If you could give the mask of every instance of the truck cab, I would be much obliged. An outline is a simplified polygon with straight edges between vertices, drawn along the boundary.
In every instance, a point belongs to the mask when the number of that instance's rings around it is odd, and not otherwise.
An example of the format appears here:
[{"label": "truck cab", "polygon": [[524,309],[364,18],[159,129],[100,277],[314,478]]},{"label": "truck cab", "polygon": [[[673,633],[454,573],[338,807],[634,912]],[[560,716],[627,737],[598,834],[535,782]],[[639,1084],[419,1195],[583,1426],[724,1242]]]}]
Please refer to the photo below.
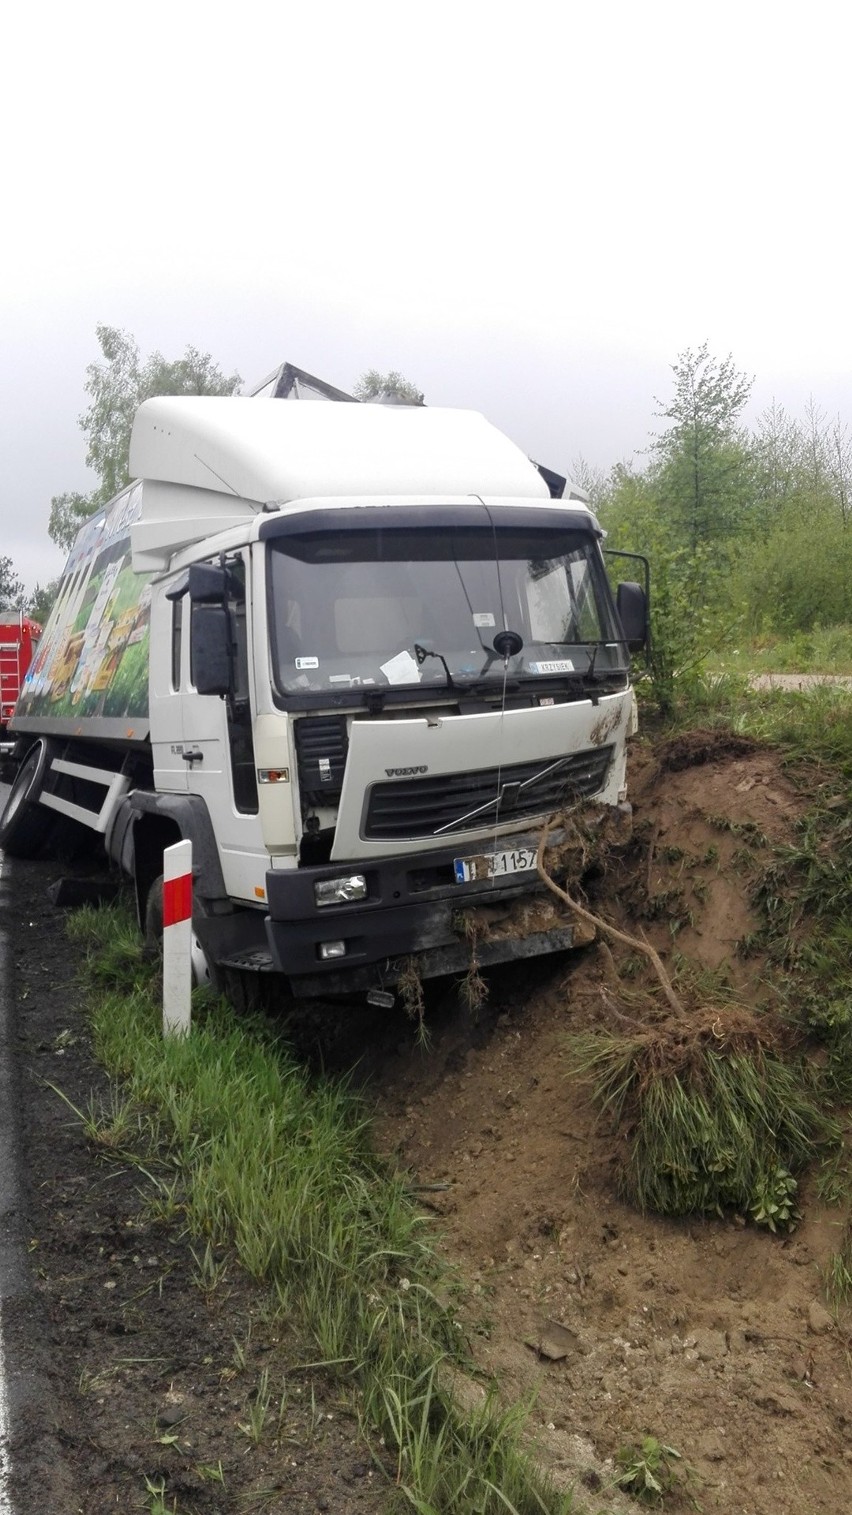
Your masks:
[{"label": "truck cab", "polygon": [[162,847],[187,835],[194,841],[198,938],[210,963],[283,974],[298,994],[387,993],[413,969],[420,978],[465,969],[474,917],[480,963],[570,947],[575,932],[542,891],[535,864],[540,824],[552,815],[626,814],[626,741],[633,717],[629,646],[642,636],[643,595],[613,601],[601,553],[602,530],[584,503],[554,499],[538,468],[476,412],[354,404],[293,406],[262,399],[162,398],[145,402],[135,420],[130,461],[139,479],[89,531],[47,634],[49,657],[38,665],[15,727],[53,742],[37,801],[84,823],[83,789],[110,856],[134,877],[141,911],[162,870]]}]

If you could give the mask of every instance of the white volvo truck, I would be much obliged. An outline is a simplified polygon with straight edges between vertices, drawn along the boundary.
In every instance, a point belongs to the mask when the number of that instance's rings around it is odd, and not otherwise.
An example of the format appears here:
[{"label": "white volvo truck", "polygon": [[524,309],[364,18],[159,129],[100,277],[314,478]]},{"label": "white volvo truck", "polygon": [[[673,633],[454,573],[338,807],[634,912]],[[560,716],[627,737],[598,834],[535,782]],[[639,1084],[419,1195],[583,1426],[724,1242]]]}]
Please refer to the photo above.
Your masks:
[{"label": "white volvo truck", "polygon": [[604,568],[600,527],[584,503],[553,499],[541,473],[511,441],[475,412],[369,404],[285,404],[275,399],[205,398],[149,399],[134,419],[130,464],[138,480],[83,526],[70,555],[55,606],[13,717],[18,773],[0,822],[0,845],[12,855],[33,855],[49,844],[53,827],[87,826],[134,883],[141,922],[157,912],[164,848],[183,837],[193,840],[195,924],[199,958],[209,966],[282,973],[298,995],[365,992],[386,1003],[404,972],[426,977],[465,969],[470,955],[469,911],[477,912],[481,964],[562,949],[572,944],[572,925],[555,914],[534,870],[538,826],[552,812],[585,805],[625,806],[625,747],[633,708],[628,649],[646,637],[646,591],[622,583],[616,608]]}]

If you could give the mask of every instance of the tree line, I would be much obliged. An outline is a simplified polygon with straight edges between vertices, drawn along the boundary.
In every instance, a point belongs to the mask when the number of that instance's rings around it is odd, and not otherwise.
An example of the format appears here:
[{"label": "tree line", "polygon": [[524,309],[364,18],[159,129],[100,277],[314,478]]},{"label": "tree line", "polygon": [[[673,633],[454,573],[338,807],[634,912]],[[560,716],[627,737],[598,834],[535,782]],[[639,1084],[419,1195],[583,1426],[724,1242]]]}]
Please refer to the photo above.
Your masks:
[{"label": "tree line", "polygon": [[[848,586],[852,572],[852,439],[842,418],[827,416],[812,399],[801,419],[792,416],[775,400],[749,429],[741,421],[754,381],[738,369],[732,356],[717,359],[706,344],[682,352],[672,366],[672,393],[656,402],[660,430],[650,437],[640,463],[619,463],[607,471],[591,469],[581,458],[574,466],[575,478],[606,528],[609,546],[648,555],[652,565],[653,675],[662,696],[733,635],[745,639],[767,633],[783,635],[848,621]],[[189,345],[182,357],[169,361],[156,351],[144,360],[132,335],[101,324],[96,329],[101,358],[86,368],[87,407],[78,419],[86,441],[86,461],[98,481],[90,493],[64,492],[51,500],[49,532],[54,543],[68,550],[82,522],[129,482],[128,452],[133,416],[141,401],[159,394],[234,395],[242,382],[238,373],[226,374],[210,355]],[[366,371],[352,388],[358,399],[394,398],[423,404],[422,393],[398,372]],[[0,608],[22,607],[39,617],[47,613],[53,585],[26,597],[10,557],[0,557]]]},{"label": "tree line", "polygon": [[662,428],[650,438],[641,464],[618,464],[607,473],[577,463],[578,480],[608,532],[609,546],[647,554],[652,564],[652,671],[663,705],[672,701],[675,679],[686,682],[706,658],[736,640],[789,635],[848,622],[852,560],[852,438],[842,418],[828,416],[812,398],[800,419],[775,400],[749,428],[741,421],[754,381],[737,368],[731,355],[720,361],[704,345],[682,352],[672,366],[673,394],[656,405]]}]

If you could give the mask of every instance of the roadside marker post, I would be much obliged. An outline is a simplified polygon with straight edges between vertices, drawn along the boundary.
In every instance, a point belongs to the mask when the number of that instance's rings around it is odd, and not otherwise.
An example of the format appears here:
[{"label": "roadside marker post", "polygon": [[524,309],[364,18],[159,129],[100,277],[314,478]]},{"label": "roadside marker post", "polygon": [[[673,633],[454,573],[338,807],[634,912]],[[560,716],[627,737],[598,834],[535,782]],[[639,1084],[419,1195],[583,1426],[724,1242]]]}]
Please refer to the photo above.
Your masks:
[{"label": "roadside marker post", "polygon": [[189,1035],[191,1022],[192,965],[191,960],[192,923],[192,842],[185,840],[164,849],[163,911],[163,1037]]}]

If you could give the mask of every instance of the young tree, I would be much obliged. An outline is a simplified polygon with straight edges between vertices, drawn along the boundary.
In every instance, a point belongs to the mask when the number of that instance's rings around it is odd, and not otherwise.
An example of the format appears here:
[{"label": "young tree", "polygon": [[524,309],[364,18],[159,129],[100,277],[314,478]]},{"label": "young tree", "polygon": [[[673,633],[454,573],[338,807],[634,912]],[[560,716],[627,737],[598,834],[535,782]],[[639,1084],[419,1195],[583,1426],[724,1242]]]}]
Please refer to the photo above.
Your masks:
[{"label": "young tree", "polygon": [[390,371],[386,375],[372,369],[365,372],[354,385],[353,393],[358,400],[364,402],[381,400],[412,405],[421,405],[425,403],[424,396],[413,383],[407,380],[397,371]]},{"label": "young tree", "polygon": [[82,521],[100,507],[129,482],[129,447],[133,418],[138,407],[145,399],[161,395],[232,395],[241,382],[239,374],[225,375],[210,356],[189,345],[183,357],[169,362],[158,351],[142,362],[137,342],[126,332],[101,324],[96,329],[98,342],[105,362],[88,365],[85,388],[91,402],[78,421],[87,439],[86,462],[98,475],[98,487],[88,495],[71,492],[52,498],[49,533],[58,546],[69,548]]},{"label": "young tree", "polygon": [[830,475],[832,483],[835,503],[839,513],[842,526],[847,529],[852,517],[852,441],[848,428],[839,415],[830,427],[829,436]]},{"label": "young tree", "polygon": [[609,500],[615,469],[608,475],[605,469],[590,464],[581,453],[571,462],[571,478],[573,483],[589,503],[593,510],[598,511],[602,502]]},{"label": "young tree", "polygon": [[60,579],[56,578],[45,585],[36,584],[35,588],[25,606],[26,614],[44,626],[48,618],[59,589]]},{"label": "young tree", "polygon": [[21,608],[24,601],[24,589],[23,584],[14,569],[12,559],[8,556],[0,556],[0,610],[6,611]]},{"label": "young tree", "polygon": [[803,439],[800,425],[789,417],[783,406],[773,398],[771,404],[758,416],[753,435],[753,455],[755,471],[755,497],[762,524],[767,525],[797,489],[800,475]]},{"label": "young tree", "polygon": [[[672,715],[679,697],[688,694],[713,643],[715,607],[711,590],[716,555],[706,543],[688,548],[679,529],[660,507],[654,470],[638,471],[623,463],[612,470],[605,491],[596,503],[597,513],[608,534],[606,547],[649,556],[651,563],[651,653],[646,667],[654,697],[665,717]],[[614,577],[636,578],[638,566],[613,559],[610,566]]]},{"label": "young tree", "polygon": [[673,366],[676,393],[658,414],[671,423],[667,430],[655,438],[652,446],[660,501],[681,527],[693,549],[702,541],[724,537],[737,527],[739,511],[747,504],[750,467],[749,445],[737,422],[750,394],[753,381],[738,371],[730,354],[723,362],[713,358],[706,342],[695,352],[687,348]]}]

